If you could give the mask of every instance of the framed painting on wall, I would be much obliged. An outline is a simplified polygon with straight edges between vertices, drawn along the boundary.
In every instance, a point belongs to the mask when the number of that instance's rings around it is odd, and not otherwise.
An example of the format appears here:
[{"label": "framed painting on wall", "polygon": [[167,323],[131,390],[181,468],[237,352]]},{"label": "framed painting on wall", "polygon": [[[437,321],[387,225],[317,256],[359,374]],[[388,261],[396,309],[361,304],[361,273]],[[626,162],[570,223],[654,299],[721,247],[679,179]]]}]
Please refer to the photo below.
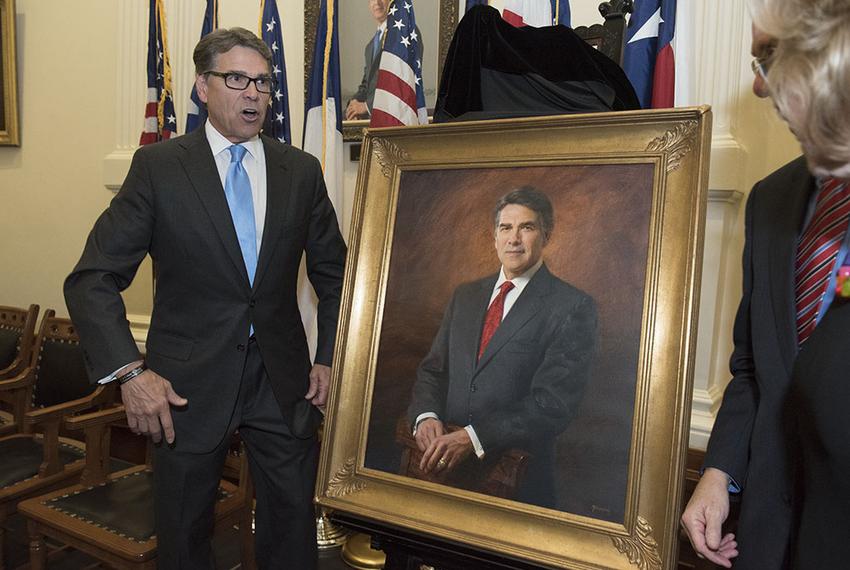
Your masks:
[{"label": "framed painting on wall", "polygon": [[[705,107],[435,125],[367,131],[361,161],[317,496],[324,507],[535,563],[562,567],[673,568],[689,421],[710,135],[710,110]],[[519,295],[504,298],[504,319],[488,334],[488,313],[503,276],[516,278]],[[439,423],[439,432],[414,436],[428,421]]]}]

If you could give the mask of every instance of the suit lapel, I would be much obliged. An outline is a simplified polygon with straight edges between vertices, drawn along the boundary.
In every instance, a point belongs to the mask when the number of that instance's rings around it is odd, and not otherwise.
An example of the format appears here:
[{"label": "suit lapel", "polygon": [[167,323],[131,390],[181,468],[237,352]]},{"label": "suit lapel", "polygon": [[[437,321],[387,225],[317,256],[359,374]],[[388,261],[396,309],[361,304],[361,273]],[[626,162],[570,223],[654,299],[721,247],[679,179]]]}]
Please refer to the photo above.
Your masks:
[{"label": "suit lapel", "polygon": [[253,289],[256,291],[265,275],[274,253],[275,248],[280,240],[280,236],[284,223],[285,214],[291,194],[291,182],[292,174],[286,166],[285,154],[289,148],[282,145],[271,145],[267,139],[261,135],[266,158],[266,178],[267,200],[264,227]]},{"label": "suit lapel", "polygon": [[496,330],[478,364],[476,372],[482,369],[507,343],[524,325],[542,309],[545,304],[542,299],[548,294],[551,276],[544,264],[537,272],[520,295],[508,314]]},{"label": "suit lapel", "polygon": [[778,206],[772,217],[776,224],[776,233],[771,241],[769,263],[771,298],[780,352],[787,370],[790,375],[797,349],[795,290],[794,271],[798,237],[814,181],[802,161],[791,178],[784,182],[782,188],[768,189],[778,194],[774,203]]},{"label": "suit lapel", "polygon": [[235,229],[215,162],[203,128],[199,128],[189,134],[180,137],[177,141],[184,149],[185,153],[180,159],[190,182],[207,212],[227,254],[236,269],[247,283],[248,277]]},{"label": "suit lapel", "polygon": [[459,304],[457,309],[460,313],[459,320],[465,328],[458,336],[459,348],[457,352],[465,358],[469,358],[467,370],[475,371],[478,364],[478,352],[484,321],[495,283],[498,278],[497,274],[482,280],[479,284],[480,288],[476,291],[473,302],[469,304]]}]

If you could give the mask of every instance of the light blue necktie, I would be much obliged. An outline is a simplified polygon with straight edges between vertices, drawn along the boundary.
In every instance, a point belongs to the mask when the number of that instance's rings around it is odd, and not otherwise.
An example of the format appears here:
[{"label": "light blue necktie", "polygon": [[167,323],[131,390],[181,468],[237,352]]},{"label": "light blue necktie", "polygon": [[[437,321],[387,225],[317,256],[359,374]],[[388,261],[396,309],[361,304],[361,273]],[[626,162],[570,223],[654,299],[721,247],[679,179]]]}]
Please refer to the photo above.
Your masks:
[{"label": "light blue necktie", "polygon": [[247,150],[246,148],[240,145],[233,145],[229,147],[231,160],[226,176],[225,193],[238,239],[243,258],[251,285],[253,284],[257,263],[256,229],[250,180],[242,164],[242,160]]}]

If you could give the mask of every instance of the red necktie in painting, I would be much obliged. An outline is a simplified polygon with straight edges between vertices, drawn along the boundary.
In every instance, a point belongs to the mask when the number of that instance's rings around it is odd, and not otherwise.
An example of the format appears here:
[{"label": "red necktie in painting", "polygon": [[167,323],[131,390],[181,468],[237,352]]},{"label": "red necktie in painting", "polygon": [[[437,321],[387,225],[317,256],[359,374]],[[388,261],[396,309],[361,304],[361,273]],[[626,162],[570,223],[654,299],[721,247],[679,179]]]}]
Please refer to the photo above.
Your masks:
[{"label": "red necktie in painting", "polygon": [[796,306],[798,342],[801,347],[816,326],[818,317],[822,307],[824,296],[834,269],[835,261],[845,236],[850,218],[850,189],[847,184],[831,178],[824,181],[816,202],[812,219],[799,240],[795,266],[795,302]]},{"label": "red necktie in painting", "polygon": [[496,330],[500,324],[503,317],[505,297],[514,287],[513,283],[509,281],[505,281],[500,287],[500,291],[489,307],[485,319],[478,354],[478,359],[480,359]]}]

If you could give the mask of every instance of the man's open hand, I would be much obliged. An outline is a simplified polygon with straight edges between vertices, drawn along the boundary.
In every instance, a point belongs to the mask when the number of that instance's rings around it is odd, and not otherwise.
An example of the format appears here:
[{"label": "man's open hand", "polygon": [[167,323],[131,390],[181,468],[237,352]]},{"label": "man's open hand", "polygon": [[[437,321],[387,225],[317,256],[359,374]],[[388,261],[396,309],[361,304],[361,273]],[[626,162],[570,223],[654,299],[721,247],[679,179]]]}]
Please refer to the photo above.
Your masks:
[{"label": "man's open hand", "polygon": [[121,393],[129,427],[135,433],[150,436],[155,443],[161,442],[163,431],[168,444],[174,443],[175,433],[169,406],[185,406],[189,401],[175,393],[170,382],[149,369],[138,376],[121,385]]}]

